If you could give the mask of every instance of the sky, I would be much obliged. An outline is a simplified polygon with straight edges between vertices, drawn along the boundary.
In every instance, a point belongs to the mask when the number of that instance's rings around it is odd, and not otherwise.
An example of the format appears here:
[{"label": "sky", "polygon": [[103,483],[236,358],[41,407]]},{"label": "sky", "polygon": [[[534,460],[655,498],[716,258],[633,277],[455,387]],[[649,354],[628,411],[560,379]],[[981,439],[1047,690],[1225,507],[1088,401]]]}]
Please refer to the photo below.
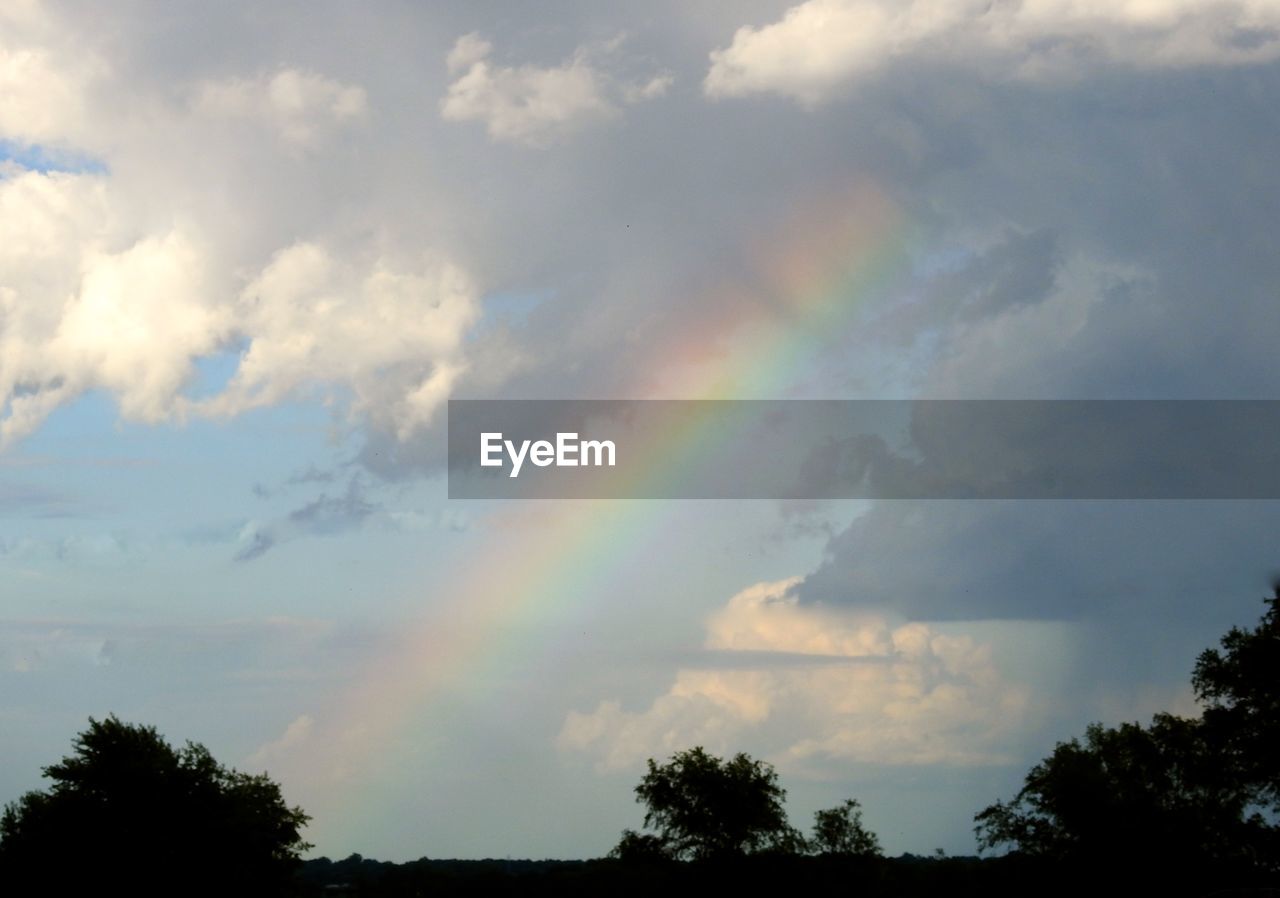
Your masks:
[{"label": "sky", "polygon": [[32,789],[93,715],[154,725],[174,742],[201,741],[225,764],[270,774],[310,815],[314,854],[384,858],[600,856],[644,815],[632,792],[646,761],[695,745],[764,758],[780,771],[793,824],[855,796],[888,851],[973,853],[972,814],[1015,792],[1029,766],[1093,720],[1112,724],[1196,708],[1188,680],[1196,655],[1232,626],[1252,624],[1280,562],[1276,501],[449,501],[444,474],[447,399],[1280,399],[1280,255],[1273,250],[1280,205],[1280,3],[1273,0],[805,0],[799,3],[112,3],[0,2],[0,801]]}]

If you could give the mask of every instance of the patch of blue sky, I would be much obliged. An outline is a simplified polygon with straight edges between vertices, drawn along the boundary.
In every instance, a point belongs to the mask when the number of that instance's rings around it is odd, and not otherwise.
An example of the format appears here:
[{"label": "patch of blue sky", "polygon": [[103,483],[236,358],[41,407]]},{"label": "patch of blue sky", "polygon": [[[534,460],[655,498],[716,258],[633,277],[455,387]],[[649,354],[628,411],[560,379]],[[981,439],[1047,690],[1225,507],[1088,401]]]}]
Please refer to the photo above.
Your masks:
[{"label": "patch of blue sky", "polygon": [[26,169],[43,173],[54,172],[65,172],[77,174],[105,174],[109,169],[105,162],[74,150],[35,144],[24,144],[16,141],[0,139],[0,163],[12,162]]},{"label": "patch of blue sky", "polygon": [[172,532],[211,521],[239,518],[254,510],[253,483],[280,483],[295,473],[299,459],[310,459],[317,466],[335,465],[355,454],[354,437],[336,438],[331,411],[318,402],[286,403],[223,420],[192,419],[184,423],[148,424],[121,419],[114,398],[101,392],[92,392],[54,412],[44,425],[11,453],[35,462],[20,469],[23,480],[30,486],[44,486],[80,497],[87,514],[122,522],[148,532]]},{"label": "patch of blue sky", "polygon": [[[45,608],[51,601],[67,611],[114,607],[129,615],[164,606],[166,614],[323,614],[357,617],[385,605],[418,607],[420,565],[442,566],[460,542],[476,538],[446,512],[442,486],[434,481],[386,492],[366,475],[360,475],[375,510],[371,517],[337,533],[321,535],[290,525],[290,514],[323,496],[342,497],[357,472],[349,463],[359,449],[360,431],[336,425],[332,408],[321,401],[295,401],[216,420],[194,418],[185,423],[150,424],[121,420],[114,396],[96,390],[54,412],[38,431],[9,451],[4,481],[60,497],[58,515],[41,515],[38,510],[0,517],[0,543],[22,549],[0,557],[0,569],[32,575],[24,607]],[[255,526],[275,533],[276,544],[262,556],[241,564],[234,559]],[[207,361],[202,389],[215,389],[234,369],[227,357]],[[331,482],[296,482],[303,468],[334,472]]]},{"label": "patch of blue sky", "polygon": [[194,365],[196,373],[193,381],[184,392],[187,397],[194,400],[206,399],[218,394],[229,384],[239,365],[246,345],[243,341],[239,344],[220,352],[196,359]]},{"label": "patch of blue sky", "polygon": [[[226,418],[191,417],[185,422],[146,423],[122,418],[116,397],[99,389],[57,408],[38,430],[5,452],[4,481],[35,495],[51,496],[49,507],[12,508],[0,523],[0,544],[17,550],[0,553],[0,568],[32,578],[25,599],[34,611],[52,602],[69,611],[115,608],[127,616],[164,606],[166,614],[255,613],[358,615],[376,607],[418,608],[422,598],[415,584],[422,564],[441,566],[460,543],[476,538],[468,519],[447,507],[441,482],[429,481],[386,490],[354,465],[364,434],[344,420],[348,397],[332,390]],[[323,497],[334,499],[345,494],[357,476],[376,512],[333,535],[291,524],[291,514]],[[185,396],[196,401],[219,394],[235,375],[244,346],[234,346],[199,360]],[[234,561],[258,528],[270,535],[271,550],[245,563]],[[302,471],[321,471],[327,479],[299,480]],[[147,587],[137,590],[144,570]]]}]

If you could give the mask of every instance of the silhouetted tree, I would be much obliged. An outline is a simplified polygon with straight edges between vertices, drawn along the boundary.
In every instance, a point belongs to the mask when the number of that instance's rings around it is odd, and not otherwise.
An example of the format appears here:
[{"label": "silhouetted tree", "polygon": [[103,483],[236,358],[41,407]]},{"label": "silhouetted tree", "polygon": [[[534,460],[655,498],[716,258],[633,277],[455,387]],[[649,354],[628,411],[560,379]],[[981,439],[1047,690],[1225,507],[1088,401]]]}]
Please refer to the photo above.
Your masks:
[{"label": "silhouetted tree", "polygon": [[860,803],[855,799],[848,799],[839,806],[815,812],[813,834],[809,842],[810,849],[818,853],[862,857],[877,857],[882,855],[878,837],[863,825]]},{"label": "silhouetted tree", "polygon": [[1197,696],[1205,706],[1203,717],[1206,735],[1221,764],[1229,765],[1238,782],[1250,790],[1255,801],[1280,814],[1280,584],[1273,586],[1273,595],[1265,600],[1266,610],[1258,626],[1250,631],[1233,627],[1220,641],[1221,649],[1206,649],[1197,660],[1192,681]]},{"label": "silhouetted tree", "polygon": [[286,806],[278,786],[265,775],[249,775],[221,766],[203,746],[192,743],[175,750],[153,728],[123,723],[113,716],[93,721],[74,741],[74,753],[42,771],[53,784],[45,791],[34,791],[7,805],[0,819],[0,870],[8,883],[24,885],[35,894],[71,894],[89,889],[117,888],[128,894],[211,894],[268,895],[282,892],[307,845],[299,834],[309,818],[299,808]]},{"label": "silhouetted tree", "polygon": [[655,862],[674,860],[669,843],[661,836],[624,829],[618,844],[610,851],[610,856],[628,862]]},{"label": "silhouetted tree", "polygon": [[1260,834],[1261,818],[1249,812],[1249,795],[1224,772],[1206,746],[1201,722],[1160,713],[1147,728],[1131,722],[1112,729],[1095,723],[1087,728],[1084,742],[1075,739],[1058,744],[1052,754],[1029,772],[1022,789],[1011,803],[997,802],[977,815],[979,842],[984,849],[1007,843],[1027,853],[1061,859],[1144,858],[1174,857],[1187,862],[1230,859]]},{"label": "silhouetted tree", "polygon": [[1164,868],[1280,868],[1280,832],[1260,812],[1269,803],[1276,810],[1280,766],[1277,717],[1280,701],[1280,587],[1255,630],[1232,629],[1222,640],[1222,651],[1208,650],[1199,657],[1193,677],[1196,694],[1207,705],[1202,718],[1190,719],[1167,714],[1156,715],[1148,727],[1128,722],[1118,727],[1088,726],[1084,739],[1059,743],[1050,756],[1032,768],[1017,796],[1010,802],[996,802],[975,816],[980,848],[1010,846],[1025,854],[1061,860],[1123,861],[1131,867],[1149,860]]},{"label": "silhouetted tree", "polygon": [[656,837],[627,830],[614,853],[619,857],[662,856],[680,859],[703,859],[769,851],[793,852],[803,847],[803,837],[788,824],[783,806],[785,794],[771,765],[740,753],[727,761],[709,754],[701,746],[677,753],[662,766],[650,758],[647,772],[636,789],[637,799],[646,806],[645,826],[658,830]]}]

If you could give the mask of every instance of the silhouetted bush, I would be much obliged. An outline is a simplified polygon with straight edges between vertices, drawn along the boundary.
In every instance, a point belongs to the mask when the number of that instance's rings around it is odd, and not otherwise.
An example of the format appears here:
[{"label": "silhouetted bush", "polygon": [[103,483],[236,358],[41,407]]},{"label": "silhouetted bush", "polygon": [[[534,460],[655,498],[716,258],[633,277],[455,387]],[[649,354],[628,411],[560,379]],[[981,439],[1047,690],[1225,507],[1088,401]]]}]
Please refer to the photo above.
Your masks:
[{"label": "silhouetted bush", "polygon": [[175,750],[153,728],[122,723],[113,716],[90,724],[75,740],[73,754],[43,770],[52,784],[47,790],[30,792],[8,805],[0,819],[0,876],[14,894],[71,895],[108,890],[130,895],[283,895],[289,888],[302,851],[309,847],[299,835],[308,818],[300,809],[286,806],[278,786],[265,775],[250,775],[222,767],[202,745],[192,743]]}]

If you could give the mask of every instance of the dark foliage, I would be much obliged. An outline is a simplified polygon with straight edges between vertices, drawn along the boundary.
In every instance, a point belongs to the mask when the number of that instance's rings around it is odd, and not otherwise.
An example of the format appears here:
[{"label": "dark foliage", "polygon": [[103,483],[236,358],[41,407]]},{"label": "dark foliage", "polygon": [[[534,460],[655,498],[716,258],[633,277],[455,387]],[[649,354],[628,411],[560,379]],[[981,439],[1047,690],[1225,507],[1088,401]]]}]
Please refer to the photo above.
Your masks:
[{"label": "dark foliage", "polygon": [[614,854],[620,857],[668,857],[676,859],[703,859],[729,857],[766,851],[792,852],[804,849],[804,839],[788,824],[783,806],[785,794],[771,765],[740,753],[727,761],[709,754],[701,746],[677,753],[662,766],[650,758],[647,772],[636,789],[637,800],[646,805],[645,826],[658,830],[655,836],[626,831]]},{"label": "dark foliage", "polygon": [[1250,810],[1249,793],[1230,777],[1208,749],[1200,722],[1161,714],[1147,728],[1132,723],[1113,728],[1090,725],[1083,742],[1075,739],[1059,744],[1052,754],[1029,772],[1022,790],[1012,802],[994,804],[977,815],[980,844],[987,848],[1007,843],[1033,855],[1074,862],[1168,862],[1202,867],[1207,863],[1251,862],[1253,850],[1266,838],[1268,826]]},{"label": "dark foliage", "polygon": [[1050,756],[1032,768],[1014,800],[994,803],[976,816],[978,840],[983,849],[1006,846],[1028,856],[1089,868],[1126,870],[1139,877],[1158,873],[1173,880],[1203,875],[1220,882],[1280,868],[1280,830],[1274,825],[1280,769],[1277,715],[1280,710],[1280,587],[1255,630],[1232,629],[1222,640],[1222,650],[1207,650],[1198,658],[1192,682],[1205,710],[1202,718],[1189,719],[1159,713],[1147,727],[1131,722],[1117,727],[1089,726],[1083,738],[1059,743]]},{"label": "dark foliage", "polygon": [[31,791],[6,807],[0,822],[0,866],[5,882],[26,888],[31,894],[73,894],[110,888],[128,894],[211,894],[272,895],[286,892],[306,844],[299,834],[308,818],[300,809],[286,806],[278,786],[265,775],[250,775],[222,767],[202,745],[191,743],[180,749],[173,748],[153,728],[122,723],[113,716],[90,724],[74,741],[74,753],[43,771],[53,784],[44,791]]},{"label": "dark foliage", "polygon": [[308,896],[354,895],[363,898],[407,898],[414,896],[555,896],[559,898],[618,896],[649,898],[656,894],[855,894],[863,898],[946,895],[950,898],[1053,898],[1086,895],[1214,896],[1218,898],[1249,898],[1275,894],[1247,888],[1266,885],[1264,878],[1231,880],[1232,892],[1223,880],[1202,876],[1174,879],[1154,870],[1140,882],[1123,889],[1106,871],[1073,867],[1023,855],[987,858],[902,856],[893,858],[765,853],[703,861],[632,863],[616,860],[566,861],[493,860],[453,861],[423,859],[403,864],[389,864],[356,857],[340,861],[318,860],[305,862],[300,878],[301,893]]},{"label": "dark foliage", "polygon": [[839,806],[815,812],[813,834],[809,842],[810,850],[820,854],[838,855],[858,857],[875,857],[881,854],[878,837],[863,825],[860,803],[855,799],[848,799]]},{"label": "dark foliage", "polygon": [[1211,744],[1219,763],[1229,766],[1231,774],[1257,803],[1280,815],[1280,585],[1276,585],[1272,597],[1266,599],[1266,610],[1258,626],[1251,630],[1232,628],[1221,640],[1220,649],[1207,649],[1198,658],[1192,680],[1197,696],[1205,705],[1203,720],[1207,741]]}]

